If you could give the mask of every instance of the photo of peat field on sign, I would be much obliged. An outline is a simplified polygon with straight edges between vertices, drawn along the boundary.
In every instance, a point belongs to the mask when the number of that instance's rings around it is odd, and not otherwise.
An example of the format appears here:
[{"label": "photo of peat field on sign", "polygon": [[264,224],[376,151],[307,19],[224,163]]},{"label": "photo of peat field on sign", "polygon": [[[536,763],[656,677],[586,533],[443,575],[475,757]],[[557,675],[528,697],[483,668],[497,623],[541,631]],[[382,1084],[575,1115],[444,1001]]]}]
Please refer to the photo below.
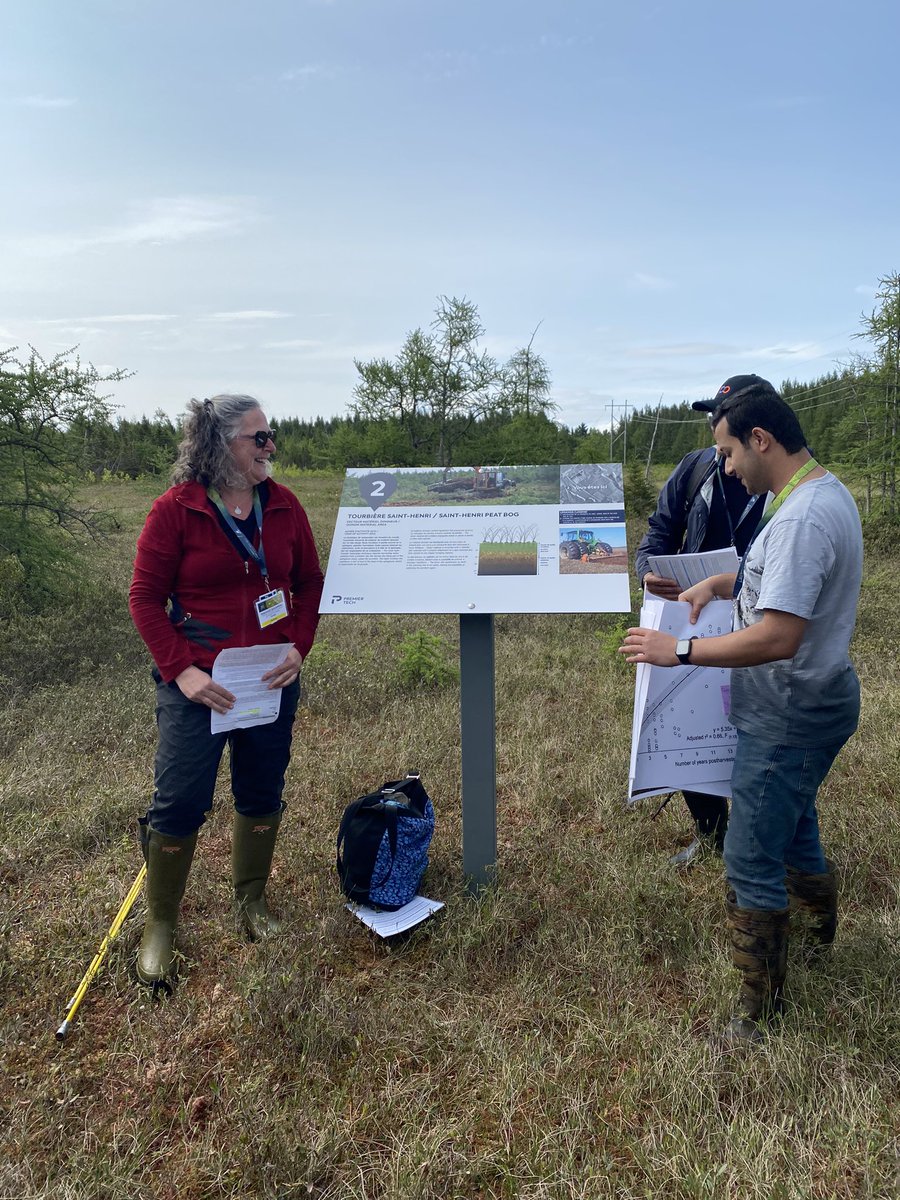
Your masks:
[{"label": "photo of peat field on sign", "polygon": [[379,508],[422,506],[430,507],[487,505],[504,507],[543,504],[557,505],[560,501],[559,466],[536,465],[501,469],[462,467],[443,469],[419,468],[390,468],[350,471],[343,484],[340,507],[367,507],[369,502],[361,493],[360,485],[369,475],[390,476],[394,483]]},{"label": "photo of peat field on sign", "polygon": [[479,547],[478,576],[537,575],[538,544],[532,540],[531,542],[493,542],[481,543]]}]

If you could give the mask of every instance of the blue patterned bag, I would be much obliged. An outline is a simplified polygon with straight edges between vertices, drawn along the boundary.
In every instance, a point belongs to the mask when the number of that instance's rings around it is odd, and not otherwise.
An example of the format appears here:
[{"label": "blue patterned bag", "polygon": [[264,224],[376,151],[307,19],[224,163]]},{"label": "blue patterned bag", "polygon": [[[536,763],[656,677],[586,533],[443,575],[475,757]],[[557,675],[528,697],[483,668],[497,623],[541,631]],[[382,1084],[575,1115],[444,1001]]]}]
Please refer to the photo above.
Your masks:
[{"label": "blue patterned bag", "polygon": [[428,862],[428,850],[436,822],[433,805],[416,773],[411,773],[403,780],[385,783],[377,792],[365,795],[347,806],[343,815],[337,839],[336,867],[344,894],[352,901],[389,911],[401,908],[415,897]]}]

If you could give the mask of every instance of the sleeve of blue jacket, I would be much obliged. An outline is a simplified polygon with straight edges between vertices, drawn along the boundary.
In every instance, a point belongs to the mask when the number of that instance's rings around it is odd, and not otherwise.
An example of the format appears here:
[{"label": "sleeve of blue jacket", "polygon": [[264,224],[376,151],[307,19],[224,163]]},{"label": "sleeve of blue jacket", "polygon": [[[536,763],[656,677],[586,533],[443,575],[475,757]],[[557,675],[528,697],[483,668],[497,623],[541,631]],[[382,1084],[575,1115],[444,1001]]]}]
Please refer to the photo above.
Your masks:
[{"label": "sleeve of blue jacket", "polygon": [[672,473],[660,492],[655,512],[649,517],[649,528],[639,544],[636,554],[636,571],[638,582],[642,584],[644,576],[650,570],[648,559],[650,555],[680,553],[683,548],[688,525],[687,493],[695,466],[701,458],[711,463],[715,460],[715,447],[709,447],[687,454]]}]

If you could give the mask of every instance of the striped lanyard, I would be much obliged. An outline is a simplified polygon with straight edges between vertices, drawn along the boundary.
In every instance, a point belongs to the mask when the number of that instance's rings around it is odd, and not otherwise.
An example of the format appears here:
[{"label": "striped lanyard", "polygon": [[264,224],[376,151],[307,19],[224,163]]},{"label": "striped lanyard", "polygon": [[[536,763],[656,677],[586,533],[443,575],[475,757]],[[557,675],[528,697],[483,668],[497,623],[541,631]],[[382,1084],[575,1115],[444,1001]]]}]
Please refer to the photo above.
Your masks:
[{"label": "striped lanyard", "polygon": [[209,497],[248,556],[256,563],[265,582],[266,587],[270,588],[262,538],[262,530],[263,522],[262,509],[257,488],[253,488],[253,509],[259,533],[259,545],[256,549],[235,522],[225,506],[221,496],[215,488],[211,487],[206,491]]},{"label": "striped lanyard", "polygon": [[764,512],[754,533],[742,557],[736,577],[731,598],[736,599],[740,592],[742,586],[746,562],[751,549],[756,539],[778,510],[800,482],[819,465],[814,458],[810,458],[802,467],[798,469]]}]

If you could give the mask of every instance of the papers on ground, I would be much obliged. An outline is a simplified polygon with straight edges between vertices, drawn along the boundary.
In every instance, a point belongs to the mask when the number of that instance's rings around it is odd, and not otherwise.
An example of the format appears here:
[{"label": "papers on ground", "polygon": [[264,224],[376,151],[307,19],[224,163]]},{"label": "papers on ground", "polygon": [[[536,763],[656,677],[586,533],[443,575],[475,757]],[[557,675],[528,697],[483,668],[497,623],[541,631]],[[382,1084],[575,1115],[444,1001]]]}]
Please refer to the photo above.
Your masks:
[{"label": "papers on ground", "polygon": [[417,894],[408,904],[393,912],[380,911],[366,906],[349,903],[345,906],[361,921],[381,937],[386,938],[405,931],[420,923],[444,906],[443,902],[432,900]]}]

